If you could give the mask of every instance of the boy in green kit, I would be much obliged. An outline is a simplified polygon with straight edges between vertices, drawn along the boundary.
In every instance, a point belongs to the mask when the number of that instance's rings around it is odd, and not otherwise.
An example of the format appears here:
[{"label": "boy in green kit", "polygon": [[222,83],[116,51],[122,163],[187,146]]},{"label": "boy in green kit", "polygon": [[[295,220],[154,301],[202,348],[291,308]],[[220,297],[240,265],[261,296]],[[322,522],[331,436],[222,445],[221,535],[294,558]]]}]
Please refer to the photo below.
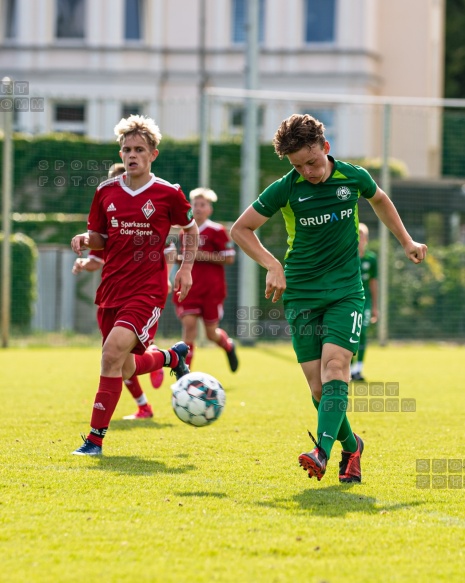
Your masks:
[{"label": "boy in green kit", "polygon": [[[329,155],[330,145],[324,136],[324,125],[310,115],[294,114],[282,122],[274,137],[274,149],[281,160],[286,156],[293,167],[291,171],[265,189],[254,203],[243,212],[231,229],[232,238],[244,252],[267,270],[265,296],[275,302],[283,297],[287,320],[291,327],[294,350],[311,390],[313,402],[318,411],[317,439],[313,451],[299,455],[299,462],[310,478],[316,476],[319,481],[324,475],[334,442],[340,440],[343,450],[339,470],[339,481],[344,482],[361,482],[360,459],[364,445],[360,437],[353,433],[346,414],[351,357],[358,351],[365,298],[361,279],[358,249],[358,200],[361,195],[367,199],[378,217],[398,239],[409,259],[416,264],[424,260],[427,250],[426,245],[414,242],[406,230],[391,200],[380,188],[365,169],[335,159]],[[288,247],[283,266],[260,242],[254,232],[278,211],[282,212],[288,235]]]}]

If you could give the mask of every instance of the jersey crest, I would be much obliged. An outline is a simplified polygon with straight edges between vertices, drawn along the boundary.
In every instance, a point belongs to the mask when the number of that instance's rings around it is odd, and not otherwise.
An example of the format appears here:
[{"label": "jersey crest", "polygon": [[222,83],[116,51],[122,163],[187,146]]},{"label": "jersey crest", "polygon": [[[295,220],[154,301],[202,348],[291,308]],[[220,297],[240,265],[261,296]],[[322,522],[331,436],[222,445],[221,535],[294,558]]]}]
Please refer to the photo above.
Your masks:
[{"label": "jersey crest", "polygon": [[337,187],[336,194],[339,200],[347,200],[351,195],[351,189],[345,186],[342,186],[338,188]]},{"label": "jersey crest", "polygon": [[146,202],[142,208],[142,211],[147,219],[154,213],[156,209],[151,201],[151,200],[146,201]]}]

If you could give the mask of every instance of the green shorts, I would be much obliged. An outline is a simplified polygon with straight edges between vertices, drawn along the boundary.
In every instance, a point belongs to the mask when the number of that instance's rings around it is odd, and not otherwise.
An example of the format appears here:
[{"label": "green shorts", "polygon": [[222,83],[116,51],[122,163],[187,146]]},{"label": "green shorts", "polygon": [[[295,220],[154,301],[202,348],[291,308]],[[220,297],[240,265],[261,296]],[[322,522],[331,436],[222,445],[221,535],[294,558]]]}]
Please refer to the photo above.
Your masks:
[{"label": "green shorts", "polygon": [[312,292],[308,300],[293,300],[285,303],[285,314],[291,331],[294,350],[299,363],[316,360],[321,358],[323,344],[332,343],[347,349],[355,354],[358,350],[364,309],[365,299],[363,287],[361,283],[338,289],[316,292]]}]

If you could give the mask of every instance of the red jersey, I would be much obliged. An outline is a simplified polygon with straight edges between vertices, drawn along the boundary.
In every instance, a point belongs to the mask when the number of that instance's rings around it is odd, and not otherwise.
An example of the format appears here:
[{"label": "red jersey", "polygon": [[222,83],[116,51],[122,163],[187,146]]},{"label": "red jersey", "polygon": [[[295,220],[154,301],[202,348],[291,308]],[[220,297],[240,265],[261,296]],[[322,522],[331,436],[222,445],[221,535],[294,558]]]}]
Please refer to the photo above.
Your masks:
[{"label": "red jersey", "polygon": [[104,250],[90,250],[87,257],[90,259],[101,262],[103,264],[105,260],[104,257]]},{"label": "red jersey", "polygon": [[[225,299],[227,290],[224,265],[219,263],[214,263],[203,261],[195,261],[193,266],[192,273],[193,285],[187,297],[182,303],[190,305],[208,297],[213,302],[221,303]],[[229,256],[234,256],[235,252],[233,244],[224,226],[207,219],[203,224],[199,226],[199,241],[198,250],[217,254],[224,257]],[[178,303],[176,293],[173,297],[174,303]],[[183,240],[183,234],[181,234],[181,244]]]},{"label": "red jersey", "polygon": [[172,225],[187,227],[194,225],[191,207],[179,185],[174,185],[151,174],[151,180],[140,189],[134,191],[127,187],[124,180],[124,175],[109,179],[98,186],[91,206],[88,221],[88,231],[100,233],[106,240],[101,284],[97,290],[95,303],[103,308],[112,308],[122,306],[127,300],[136,296],[147,296],[158,307],[164,307],[167,294],[166,262],[164,254],[165,242]]}]

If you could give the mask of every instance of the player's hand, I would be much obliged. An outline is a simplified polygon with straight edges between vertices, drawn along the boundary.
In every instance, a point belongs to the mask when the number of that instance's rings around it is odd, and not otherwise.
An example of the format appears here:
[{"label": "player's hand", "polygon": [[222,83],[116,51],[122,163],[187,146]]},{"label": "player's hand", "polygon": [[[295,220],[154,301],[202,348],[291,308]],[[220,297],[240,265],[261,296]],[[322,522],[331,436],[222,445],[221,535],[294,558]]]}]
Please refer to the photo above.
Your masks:
[{"label": "player's hand", "polygon": [[80,258],[76,259],[73,266],[72,271],[73,274],[76,275],[80,273],[85,270],[86,265],[88,261],[88,260],[83,258]]},{"label": "player's hand", "polygon": [[371,324],[375,324],[378,320],[378,312],[377,308],[372,308],[372,312],[371,316],[370,321]]},{"label": "player's hand", "polygon": [[192,286],[192,277],[190,269],[184,269],[182,266],[177,272],[175,277],[174,284],[174,291],[178,297],[178,300],[181,302],[186,298]]},{"label": "player's hand", "polygon": [[71,247],[74,252],[80,256],[82,256],[82,250],[88,249],[89,241],[89,237],[88,233],[84,233],[75,236],[71,241]]},{"label": "player's hand", "polygon": [[275,304],[281,297],[286,288],[286,280],[283,268],[281,264],[277,261],[275,266],[269,269],[267,273],[266,280],[265,296],[268,300],[273,294],[272,301]]},{"label": "player's hand", "polygon": [[405,253],[409,260],[416,264],[421,263],[425,259],[427,252],[427,246],[424,244],[418,243],[414,241],[410,241],[404,248]]}]

